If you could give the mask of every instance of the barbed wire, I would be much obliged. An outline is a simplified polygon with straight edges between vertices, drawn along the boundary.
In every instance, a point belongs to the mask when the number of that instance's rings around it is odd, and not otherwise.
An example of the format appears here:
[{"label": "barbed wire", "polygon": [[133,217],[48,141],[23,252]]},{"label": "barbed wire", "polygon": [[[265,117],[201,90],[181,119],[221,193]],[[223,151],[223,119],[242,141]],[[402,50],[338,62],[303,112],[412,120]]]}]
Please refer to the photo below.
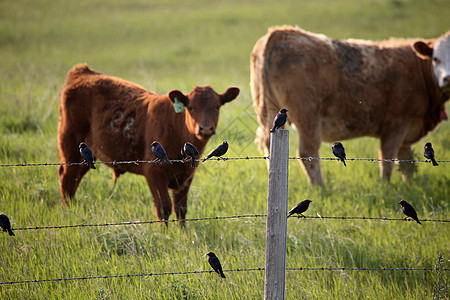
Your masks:
[{"label": "barbed wire", "polygon": [[[98,276],[73,277],[69,278],[40,279],[0,282],[0,285],[24,284],[29,283],[58,282],[68,281],[87,280],[105,279],[116,278],[130,278],[141,277],[164,276],[187,275],[213,273],[216,271],[210,270],[208,271],[196,271],[174,272],[151,273],[135,274],[108,275]],[[384,267],[378,268],[362,268],[340,267],[298,267],[296,268],[286,268],[286,271],[424,271],[433,271],[435,268],[388,268]],[[265,268],[240,268],[234,269],[223,270],[224,273],[239,272],[246,272],[265,271]],[[444,267],[443,271],[448,272],[450,269]]]},{"label": "barbed wire", "polygon": [[61,229],[81,227],[94,227],[111,226],[134,225],[138,225],[160,223],[164,223],[187,222],[204,221],[211,220],[234,219],[245,218],[253,218],[266,217],[266,214],[248,214],[246,215],[225,216],[205,217],[201,218],[179,219],[173,219],[165,221],[154,220],[144,221],[134,221],[111,223],[89,224],[62,225],[58,226],[38,226],[32,227],[14,228],[11,230],[18,230],[16,231],[25,230],[31,230],[54,229]]},{"label": "barbed wire", "polygon": [[[350,217],[344,216],[323,216],[317,215],[319,216],[292,216],[289,218],[297,217],[295,218],[317,219],[327,219],[348,220],[370,220],[391,221],[399,221],[414,222],[416,221],[410,218],[395,218],[379,217],[349,216]],[[441,222],[446,223],[450,222],[450,220],[442,219],[420,219],[421,222]]]},{"label": "barbed wire", "polygon": [[[0,167],[4,168],[11,167],[26,167],[49,166],[79,166],[83,165],[87,166],[87,162],[77,162],[55,163],[31,163],[21,162],[23,163],[0,164]],[[377,162],[389,162],[393,163],[397,162],[414,163],[431,163],[431,160],[416,160],[412,159],[408,160],[404,159],[390,159],[368,158],[347,158],[346,161],[350,162],[354,161]],[[222,162],[237,160],[266,160],[271,158],[268,156],[247,156],[243,157],[222,157],[206,159],[196,159],[197,162],[216,161],[224,161]],[[150,163],[161,164],[162,162],[156,159],[154,160],[141,160],[120,161],[109,161],[107,162],[97,161],[93,164],[108,164],[112,165],[131,164],[137,165]],[[335,161],[339,161],[339,158],[327,157],[288,157],[289,160],[301,160],[310,161],[314,160]],[[183,159],[181,160],[169,160],[173,163],[190,163],[190,160]],[[437,160],[438,163],[450,163],[450,160]]]},{"label": "barbed wire", "polygon": [[[234,219],[249,218],[263,218],[267,217],[267,214],[247,214],[245,215],[225,216],[205,217],[201,218],[179,219],[175,219],[164,221],[155,220],[143,221],[133,221],[110,223],[86,224],[63,225],[47,226],[38,226],[26,227],[12,228],[12,230],[20,231],[27,230],[35,230],[58,229],[64,229],[82,227],[82,228],[93,227],[119,226],[130,225],[139,225],[159,223],[192,222],[218,220]],[[339,216],[294,216],[294,215],[289,218],[316,219],[324,219],[347,220],[369,220],[392,221],[403,221],[407,222],[415,220],[407,218],[395,218],[379,217]],[[421,219],[420,222],[436,222],[449,223],[450,220],[440,219]]]}]

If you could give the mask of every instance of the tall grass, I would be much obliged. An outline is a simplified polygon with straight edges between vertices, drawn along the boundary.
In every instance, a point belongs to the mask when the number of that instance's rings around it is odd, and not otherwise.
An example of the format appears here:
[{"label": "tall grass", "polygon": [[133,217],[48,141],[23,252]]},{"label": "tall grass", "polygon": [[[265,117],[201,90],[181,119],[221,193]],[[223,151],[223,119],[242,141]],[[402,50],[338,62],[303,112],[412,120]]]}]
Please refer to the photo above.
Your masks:
[{"label": "tall grass", "polygon": [[[219,91],[233,85],[241,87],[241,95],[222,109],[217,133],[207,146],[206,153],[226,138],[230,144],[229,156],[254,156],[259,154],[253,141],[257,124],[249,92],[249,54],[256,40],[272,25],[292,24],[337,38],[384,39],[390,37],[435,37],[448,30],[450,10],[447,1],[370,1],[222,1],[88,1],[29,1],[18,0],[0,2],[0,148],[0,163],[35,162],[59,162],[57,146],[58,95],[67,72],[73,64],[85,62],[98,71],[130,80],[163,94],[175,88],[187,92],[195,85],[211,84]],[[263,268],[265,249],[265,218],[218,221],[188,222],[185,229],[171,223],[167,230],[155,224],[85,228],[16,231],[15,238],[0,234],[0,281],[210,270],[205,254],[212,250],[220,257],[224,269]],[[436,251],[442,252],[447,269],[450,255],[449,228],[446,223],[426,223],[400,222],[303,219],[291,218],[288,223],[287,267],[432,267],[437,259]],[[67,206],[61,205],[57,167],[0,168],[0,212],[10,216],[13,227],[80,224],[148,220],[156,219],[150,194],[143,177],[130,174],[121,177],[113,189],[112,171],[104,165],[84,177],[74,202]],[[428,164],[419,164],[414,180],[405,184],[396,170],[390,183],[380,181],[378,164],[370,162],[349,162],[347,168],[335,161],[323,161],[321,165],[327,188],[310,188],[297,161],[289,161],[289,206],[307,197],[313,200],[307,215],[338,216],[403,217],[397,201],[404,198],[414,205],[421,219],[450,219],[448,163],[435,168]],[[264,272],[227,272],[227,280],[222,280],[215,274],[100,279],[8,285],[0,285],[0,299],[205,299],[262,299],[264,290]],[[341,271],[288,271],[287,276],[287,295],[289,299],[359,299],[430,299],[437,280],[435,272]],[[266,213],[267,169],[263,160],[221,162],[209,161],[199,166],[189,196],[188,217]],[[424,142],[432,140],[438,160],[449,160],[449,123],[442,123],[435,131],[414,146],[415,154],[420,158]],[[377,157],[378,141],[368,137],[344,142],[349,157]],[[299,138],[291,128],[290,135],[291,155],[295,156]],[[330,144],[324,143],[321,149],[322,156],[330,156]]]}]

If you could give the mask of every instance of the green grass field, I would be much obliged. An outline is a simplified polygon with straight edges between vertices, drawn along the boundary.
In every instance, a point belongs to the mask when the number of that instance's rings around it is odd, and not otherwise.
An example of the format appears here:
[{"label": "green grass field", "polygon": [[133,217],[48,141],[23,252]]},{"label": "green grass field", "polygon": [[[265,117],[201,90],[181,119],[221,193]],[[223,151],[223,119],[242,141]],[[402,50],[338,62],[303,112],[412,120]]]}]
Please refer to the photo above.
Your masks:
[{"label": "green grass field", "polygon": [[[226,138],[230,144],[229,157],[261,156],[253,142],[257,125],[249,88],[249,55],[254,44],[271,26],[289,24],[337,38],[385,39],[391,37],[436,37],[449,30],[450,7],[447,0],[277,1],[150,1],[80,1],[0,1],[0,164],[59,162],[57,146],[58,96],[68,71],[74,64],[86,62],[99,72],[124,78],[161,94],[177,88],[187,92],[195,85],[211,84],[219,92],[234,84],[242,89],[240,96],[222,109],[217,133],[207,146],[206,153]],[[157,224],[15,231],[16,237],[0,234],[0,282],[81,277],[172,272],[209,271],[205,253],[215,251],[225,269],[264,268],[265,254],[265,218],[188,222],[185,229],[172,223],[166,231]],[[366,220],[292,219],[288,220],[287,267],[432,268],[437,260],[437,251],[443,254],[445,267],[449,268],[450,248],[450,232],[448,223],[426,222],[421,226],[413,222]],[[113,191],[112,170],[104,166],[84,177],[74,202],[67,206],[61,204],[57,166],[0,168],[0,212],[10,216],[13,228],[156,220],[152,200],[144,177],[130,174],[122,175]],[[327,189],[310,188],[298,163],[290,160],[289,207],[306,198],[314,200],[305,215],[403,218],[398,201],[403,198],[413,204],[422,219],[450,219],[449,185],[450,179],[449,165],[444,163],[435,168],[428,164],[419,164],[413,182],[404,184],[398,171],[394,172],[391,183],[380,182],[378,164],[374,162],[349,162],[346,168],[336,161],[323,161],[321,165]],[[211,273],[184,275],[146,276],[0,285],[0,299],[262,299],[264,294],[264,271],[228,272],[226,281]],[[431,299],[439,277],[432,271],[304,271],[287,271],[286,294],[288,299]],[[200,165],[190,191],[187,218],[194,218],[266,213],[267,189],[267,169],[264,160],[234,160],[225,162],[210,161]],[[432,141],[438,160],[450,160],[450,126],[447,121],[413,147],[419,159],[425,141]],[[378,140],[361,138],[344,142],[349,158],[378,158]],[[298,138],[296,132],[290,128],[291,155],[295,156]],[[321,156],[329,157],[331,144],[323,143]],[[449,281],[449,272],[444,272],[440,279]]]}]

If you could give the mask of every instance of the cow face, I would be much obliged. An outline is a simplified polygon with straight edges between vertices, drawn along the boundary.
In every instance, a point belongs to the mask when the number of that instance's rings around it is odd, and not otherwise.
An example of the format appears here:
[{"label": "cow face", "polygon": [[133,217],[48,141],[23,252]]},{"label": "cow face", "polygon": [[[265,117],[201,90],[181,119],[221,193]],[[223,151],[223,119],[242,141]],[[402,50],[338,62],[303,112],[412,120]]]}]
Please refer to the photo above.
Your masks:
[{"label": "cow face", "polygon": [[415,43],[413,48],[419,56],[425,59],[432,59],[432,64],[434,73],[438,82],[439,87],[445,91],[450,93],[450,33],[448,33],[435,41],[433,45],[420,41]]},{"label": "cow face", "polygon": [[219,111],[222,105],[235,99],[239,93],[239,89],[235,87],[229,87],[222,95],[215,92],[212,87],[208,86],[198,87],[197,85],[189,94],[185,95],[181,92],[177,90],[174,90],[169,93],[169,97],[174,103],[176,100],[183,103],[186,109],[185,115],[186,117],[186,125],[189,131],[197,136],[200,140],[207,139],[215,133],[219,116]]}]

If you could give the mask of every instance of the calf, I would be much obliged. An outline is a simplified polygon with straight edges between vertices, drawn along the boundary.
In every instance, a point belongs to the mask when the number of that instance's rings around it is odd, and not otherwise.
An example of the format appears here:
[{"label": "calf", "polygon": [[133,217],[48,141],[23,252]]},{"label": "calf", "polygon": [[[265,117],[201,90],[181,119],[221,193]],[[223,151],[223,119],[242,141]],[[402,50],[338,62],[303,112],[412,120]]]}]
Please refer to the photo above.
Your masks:
[{"label": "calf", "polygon": [[[155,160],[150,145],[157,140],[165,149],[169,158],[173,160],[182,160],[180,150],[186,141],[196,146],[201,156],[209,139],[215,132],[218,121],[220,108],[226,103],[235,99],[239,93],[239,89],[232,86],[220,95],[209,86],[195,87],[188,95],[174,89],[166,95],[158,95],[135,84],[116,77],[106,76],[92,70],[85,64],[74,66],[69,72],[61,93],[58,132],[58,144],[61,161],[63,163],[83,161],[77,148],[80,142],[86,142],[92,150],[96,158],[103,161]],[[155,211],[159,220],[168,221],[173,206],[177,219],[184,219],[187,211],[187,196],[195,171],[188,163],[161,164],[157,163],[141,163],[137,164],[126,164],[106,165],[113,168],[115,178],[126,172],[144,175],[154,200]],[[90,170],[86,165],[74,166],[60,165],[59,172],[62,199],[65,204],[68,198],[73,198],[83,176]],[[173,105],[181,105],[182,109],[176,112]],[[173,190],[173,205],[169,193],[169,188]]]}]

